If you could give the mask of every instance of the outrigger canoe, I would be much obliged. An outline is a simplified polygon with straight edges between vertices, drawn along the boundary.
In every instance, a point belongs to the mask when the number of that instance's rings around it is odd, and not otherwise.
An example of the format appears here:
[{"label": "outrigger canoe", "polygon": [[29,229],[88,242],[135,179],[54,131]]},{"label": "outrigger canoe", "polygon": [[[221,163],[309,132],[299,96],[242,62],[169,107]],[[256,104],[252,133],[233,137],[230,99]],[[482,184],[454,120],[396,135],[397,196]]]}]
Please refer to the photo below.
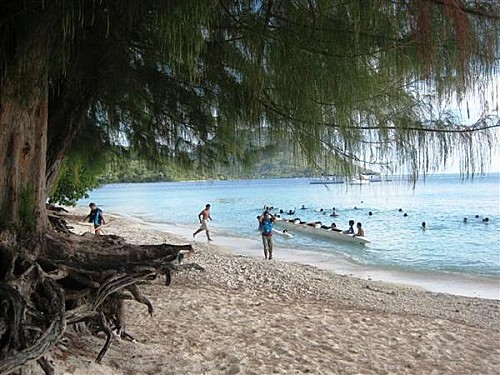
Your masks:
[{"label": "outrigger canoe", "polygon": [[345,234],[340,231],[336,231],[329,229],[331,228],[326,229],[309,225],[286,220],[277,220],[275,223],[276,225],[286,229],[293,233],[294,231],[314,236],[319,236],[330,239],[354,243],[362,244],[371,243],[366,237],[355,236],[351,234]]}]

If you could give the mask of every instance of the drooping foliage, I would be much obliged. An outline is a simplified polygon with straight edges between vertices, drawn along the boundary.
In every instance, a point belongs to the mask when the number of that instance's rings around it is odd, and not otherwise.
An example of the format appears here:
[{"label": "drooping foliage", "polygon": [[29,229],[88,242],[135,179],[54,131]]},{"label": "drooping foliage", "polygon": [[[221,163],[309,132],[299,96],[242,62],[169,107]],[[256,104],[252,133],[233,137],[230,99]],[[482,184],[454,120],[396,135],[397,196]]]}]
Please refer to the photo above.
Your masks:
[{"label": "drooping foliage", "polygon": [[[494,130],[500,126],[498,116],[486,114],[470,127],[441,110],[441,104],[453,98],[466,99],[467,89],[483,89],[499,71],[500,6],[497,0],[51,0],[1,0],[0,7],[0,147],[0,265],[1,327],[0,373],[14,372],[35,359],[47,375],[54,372],[44,354],[62,338],[67,324],[85,323],[100,327],[108,336],[99,361],[112,340],[111,321],[121,333],[116,302],[128,297],[125,290],[152,310],[150,302],[140,296],[136,283],[162,272],[170,281],[170,271],[190,246],[132,246],[113,236],[99,237],[45,235],[47,224],[45,201],[47,188],[68,181],[82,181],[93,174],[106,159],[107,149],[131,149],[153,162],[166,159],[195,167],[221,162],[243,162],[259,148],[270,149],[277,143],[317,164],[332,164],[348,172],[352,164],[397,163],[416,174],[445,162],[454,152],[461,157],[463,172],[473,172],[482,166],[495,142]],[[498,96],[481,102],[485,109],[498,107]]]},{"label": "drooping foliage", "polygon": [[[242,162],[255,148],[281,143],[292,153],[301,154],[311,163],[323,166],[334,164],[339,171],[350,173],[353,162],[365,166],[399,167],[414,174],[442,165],[454,154],[459,155],[462,171],[468,173],[482,169],[496,140],[491,128],[499,127],[498,111],[487,113],[470,126],[452,112],[444,112],[441,104],[463,100],[470,89],[482,89],[499,73],[500,5],[494,0],[405,0],[229,1],[133,1],[79,0],[25,1],[2,1],[0,56],[3,80],[17,75],[10,64],[25,39],[33,37],[33,32],[43,32],[47,41],[50,92],[49,103],[48,185],[54,184],[64,156],[76,144],[119,145],[133,149],[149,160],[159,161],[169,158],[196,167],[222,162]],[[498,98],[484,98],[478,104],[491,109],[498,108]],[[96,127],[100,137],[86,137]]]}]

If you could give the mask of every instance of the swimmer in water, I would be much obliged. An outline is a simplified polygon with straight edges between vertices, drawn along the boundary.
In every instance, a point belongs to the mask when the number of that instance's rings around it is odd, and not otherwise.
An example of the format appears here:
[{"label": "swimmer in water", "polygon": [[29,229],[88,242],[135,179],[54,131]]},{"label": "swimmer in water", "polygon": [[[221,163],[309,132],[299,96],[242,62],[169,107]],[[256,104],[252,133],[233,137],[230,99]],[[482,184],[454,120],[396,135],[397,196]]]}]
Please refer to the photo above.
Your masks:
[{"label": "swimmer in water", "polygon": [[424,231],[426,228],[426,222],[425,221],[421,223],[421,226]]}]

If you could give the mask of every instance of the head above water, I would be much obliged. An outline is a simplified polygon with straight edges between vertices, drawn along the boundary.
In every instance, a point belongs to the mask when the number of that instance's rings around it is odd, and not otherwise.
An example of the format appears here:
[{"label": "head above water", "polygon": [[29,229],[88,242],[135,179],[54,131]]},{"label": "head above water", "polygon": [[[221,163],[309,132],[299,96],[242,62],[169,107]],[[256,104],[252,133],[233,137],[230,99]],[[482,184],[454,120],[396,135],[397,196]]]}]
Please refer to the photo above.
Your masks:
[{"label": "head above water", "polygon": [[354,220],[349,220],[349,226],[353,226],[355,224]]},{"label": "head above water", "polygon": [[208,209],[212,206],[210,204],[206,204],[205,208]]},{"label": "head above water", "polygon": [[356,224],[357,228],[361,228],[362,227],[362,223],[360,222],[359,222]]}]

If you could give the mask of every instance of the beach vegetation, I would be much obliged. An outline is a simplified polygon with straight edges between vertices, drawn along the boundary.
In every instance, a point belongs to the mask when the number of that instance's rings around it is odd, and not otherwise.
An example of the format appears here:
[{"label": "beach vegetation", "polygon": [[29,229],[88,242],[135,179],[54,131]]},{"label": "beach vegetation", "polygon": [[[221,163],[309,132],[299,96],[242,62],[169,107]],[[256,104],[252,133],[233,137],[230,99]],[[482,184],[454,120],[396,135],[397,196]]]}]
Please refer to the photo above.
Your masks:
[{"label": "beach vegetation", "polygon": [[[217,164],[248,166],[269,149],[284,149],[290,157],[299,157],[312,167],[348,176],[359,166],[403,170],[414,179],[456,158],[465,176],[484,171],[490,160],[491,152],[497,145],[499,95],[489,95],[486,88],[499,76],[500,4],[495,0],[373,0],[259,1],[219,0],[207,1],[3,0],[0,4],[0,201],[3,221],[0,236],[0,294],[4,303],[0,322],[6,322],[0,349],[0,373],[9,373],[35,360],[46,373],[51,373],[50,364],[42,355],[63,336],[67,324],[89,321],[110,333],[103,304],[124,289],[143,302],[135,283],[152,275],[133,267],[123,259],[141,259],[149,265],[167,262],[156,248],[148,252],[148,259],[140,258],[142,249],[109,239],[124,257],[112,263],[100,252],[107,242],[50,234],[46,206],[48,195],[70,180],[88,186],[81,174],[98,175],[102,159],[110,161],[107,151],[124,158],[132,152],[153,165],[168,161],[186,169],[205,170]],[[462,119],[454,108],[470,105],[470,92],[485,93],[476,97],[483,114],[470,123]],[[93,290],[94,299],[82,295],[72,304],[64,303],[65,284],[56,282],[58,270],[69,275],[65,279],[72,290]],[[170,260],[176,259],[179,249],[174,249]]]}]

